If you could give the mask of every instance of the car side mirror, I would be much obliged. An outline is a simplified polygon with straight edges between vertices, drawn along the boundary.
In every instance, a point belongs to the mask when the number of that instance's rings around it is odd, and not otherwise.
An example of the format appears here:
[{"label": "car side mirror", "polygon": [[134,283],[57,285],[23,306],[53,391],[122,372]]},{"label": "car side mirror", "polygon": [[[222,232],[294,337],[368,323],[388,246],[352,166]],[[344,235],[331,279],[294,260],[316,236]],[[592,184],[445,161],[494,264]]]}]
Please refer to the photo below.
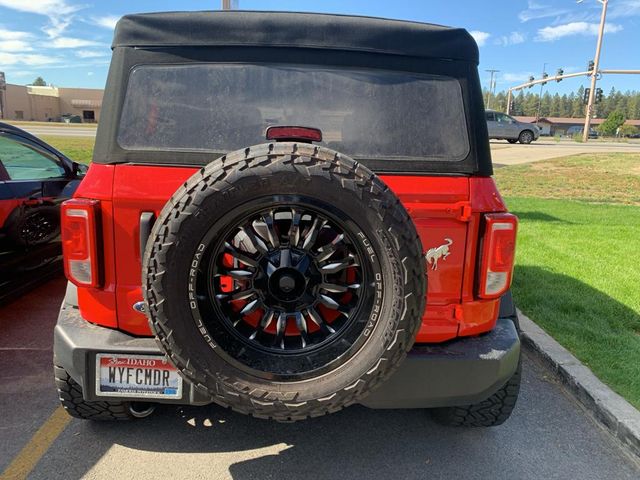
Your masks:
[{"label": "car side mirror", "polygon": [[88,166],[77,162],[73,162],[73,168],[72,173],[73,171],[74,176],[78,177],[86,175],[86,174],[88,170]]}]

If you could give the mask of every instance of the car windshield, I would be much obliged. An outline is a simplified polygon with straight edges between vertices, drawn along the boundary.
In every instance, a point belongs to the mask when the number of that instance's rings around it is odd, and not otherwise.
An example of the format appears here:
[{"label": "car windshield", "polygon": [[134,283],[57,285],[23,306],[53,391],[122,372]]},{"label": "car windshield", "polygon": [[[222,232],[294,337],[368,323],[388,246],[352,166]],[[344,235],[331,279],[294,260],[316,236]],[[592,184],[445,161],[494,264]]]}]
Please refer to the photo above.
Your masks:
[{"label": "car windshield", "polygon": [[118,143],[122,148],[130,150],[185,150],[225,152],[264,142],[266,127],[274,125],[294,125],[320,128],[323,134],[323,145],[359,158],[463,160],[470,150],[461,87],[456,79],[441,76],[362,69],[337,69],[315,66],[295,66],[217,63],[189,65],[149,65],[136,67],[130,75],[118,133]]}]

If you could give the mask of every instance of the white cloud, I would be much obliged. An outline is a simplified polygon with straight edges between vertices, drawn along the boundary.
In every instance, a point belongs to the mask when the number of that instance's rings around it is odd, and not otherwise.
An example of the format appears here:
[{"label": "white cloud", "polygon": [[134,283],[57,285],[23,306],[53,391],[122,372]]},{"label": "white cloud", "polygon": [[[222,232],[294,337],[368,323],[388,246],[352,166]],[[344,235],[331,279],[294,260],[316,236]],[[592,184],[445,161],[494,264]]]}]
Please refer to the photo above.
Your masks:
[{"label": "white cloud", "polygon": [[[536,41],[549,42],[557,40],[565,37],[578,35],[593,36],[598,35],[599,24],[595,23],[579,22],[573,22],[554,26],[549,26],[539,29]],[[605,25],[605,33],[614,33],[622,30],[623,26],[616,24],[610,23]]]},{"label": "white cloud", "polygon": [[5,65],[11,65],[22,64],[32,66],[49,65],[57,62],[58,59],[50,56],[38,54],[19,54],[3,52],[0,52],[0,64]]},{"label": "white cloud", "polygon": [[480,31],[469,31],[470,35],[474,38],[476,42],[479,47],[483,46],[491,35],[491,34],[486,32]]},{"label": "white cloud", "polygon": [[521,83],[526,81],[534,74],[531,72],[506,72],[501,75],[501,80],[508,83]]},{"label": "white cloud", "polygon": [[23,0],[0,0],[0,5],[8,8],[20,11],[32,13],[45,14],[55,13],[62,15],[73,13],[82,7],[74,5],[70,5],[66,0],[39,0],[30,2],[26,2]]},{"label": "white cloud", "polygon": [[40,0],[36,1],[14,0],[0,0],[0,6],[23,12],[46,16],[49,21],[48,25],[42,29],[50,38],[55,38],[61,35],[71,23],[74,15],[72,14],[85,7],[81,5],[72,5],[66,0]]},{"label": "white cloud", "polygon": [[90,67],[96,67],[109,66],[110,62],[108,59],[94,60],[89,59],[85,62],[81,62],[63,63],[57,63],[46,67],[49,69],[74,69]]},{"label": "white cloud", "polygon": [[49,42],[45,46],[48,48],[55,48],[59,49],[72,48],[86,47],[93,46],[98,46],[101,44],[94,41],[76,38],[68,37],[58,37]]},{"label": "white cloud", "polygon": [[608,9],[607,17],[612,19],[615,18],[625,17],[636,16],[640,15],[640,0],[616,0],[615,2],[611,2]]},{"label": "white cloud", "polygon": [[520,12],[518,16],[521,22],[526,22],[531,20],[554,17],[569,13],[570,10],[566,8],[560,8],[553,6],[541,4],[531,0],[528,3],[528,8]]},{"label": "white cloud", "polygon": [[105,51],[83,50],[77,50],[76,52],[75,50],[75,55],[80,58],[94,58],[103,57],[109,55],[109,51]]},{"label": "white cloud", "polygon": [[519,32],[515,31],[507,35],[501,36],[496,39],[495,43],[499,45],[507,46],[520,44],[526,41],[526,34]]},{"label": "white cloud", "polygon": [[31,37],[30,33],[22,31],[14,31],[0,28],[0,40],[25,40]]},{"label": "white cloud", "polygon": [[30,42],[26,42],[22,40],[0,40],[0,51],[9,52],[23,52],[32,51],[33,49]]},{"label": "white cloud", "polygon": [[35,72],[28,70],[18,70],[9,72],[7,76],[16,77],[25,77],[34,76],[35,78]]},{"label": "white cloud", "polygon": [[93,71],[89,71],[88,73],[87,71],[87,76],[93,76],[94,74],[94,72]]},{"label": "white cloud", "polygon": [[[599,22],[602,6],[596,1],[584,2],[579,5],[572,5],[569,0],[562,2],[566,6],[550,5],[539,3],[535,0],[529,0],[527,9],[520,12],[518,16],[521,22],[549,18],[553,18],[552,25],[556,25],[580,22]],[[614,2],[609,2],[607,17],[609,19],[624,18],[640,16],[640,0],[617,0]],[[548,2],[559,4],[557,0],[554,2]]]},{"label": "white cloud", "polygon": [[116,24],[120,17],[113,15],[108,15],[100,17],[91,17],[91,23],[109,29],[115,29]]}]

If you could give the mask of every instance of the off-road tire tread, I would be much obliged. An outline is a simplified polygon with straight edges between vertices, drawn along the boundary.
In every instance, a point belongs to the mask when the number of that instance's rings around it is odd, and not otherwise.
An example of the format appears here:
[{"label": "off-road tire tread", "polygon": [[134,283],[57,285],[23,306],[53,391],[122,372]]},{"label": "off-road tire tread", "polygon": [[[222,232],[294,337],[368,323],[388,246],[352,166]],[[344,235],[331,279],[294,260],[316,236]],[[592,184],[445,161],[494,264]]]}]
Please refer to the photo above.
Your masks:
[{"label": "off-road tire tread", "polygon": [[127,403],[119,401],[84,401],[82,387],[70,377],[64,368],[54,365],[54,376],[60,402],[66,411],[72,416],[80,419],[104,421],[123,420],[130,420],[134,418],[129,412]]},{"label": "off-road tire tread", "polygon": [[521,363],[519,363],[516,371],[505,385],[489,398],[476,404],[464,406],[439,408],[432,410],[432,416],[437,422],[445,425],[463,427],[491,427],[503,424],[510,416],[516,404],[519,393],[521,381]]},{"label": "off-road tire tread", "polygon": [[[422,245],[411,219],[399,200],[379,178],[367,168],[350,158],[327,148],[312,145],[282,142],[263,144],[236,151],[222,157],[202,168],[181,186],[169,200],[153,227],[143,260],[142,284],[151,327],[161,348],[167,355],[171,363],[202,393],[210,396],[213,402],[241,413],[283,422],[290,422],[332,413],[357,402],[387,379],[404,359],[411,348],[420,325],[426,295],[415,292],[426,292],[426,275],[423,261],[408,261],[422,251]],[[313,174],[337,180],[343,188],[357,193],[364,189],[377,200],[372,205],[393,238],[393,247],[399,251],[401,276],[404,280],[404,293],[408,292],[395,337],[389,344],[382,359],[355,383],[320,399],[290,402],[273,399],[276,393],[262,389],[259,395],[254,394],[244,385],[232,378],[216,380],[216,389],[208,388],[203,373],[192,370],[187,353],[174,341],[170,326],[166,325],[162,312],[165,299],[161,279],[167,267],[165,260],[166,247],[178,239],[171,225],[172,220],[181,215],[191,215],[198,209],[199,203],[210,189],[219,190],[232,187],[227,181],[237,173],[255,167],[282,172],[282,167],[310,179]]]}]

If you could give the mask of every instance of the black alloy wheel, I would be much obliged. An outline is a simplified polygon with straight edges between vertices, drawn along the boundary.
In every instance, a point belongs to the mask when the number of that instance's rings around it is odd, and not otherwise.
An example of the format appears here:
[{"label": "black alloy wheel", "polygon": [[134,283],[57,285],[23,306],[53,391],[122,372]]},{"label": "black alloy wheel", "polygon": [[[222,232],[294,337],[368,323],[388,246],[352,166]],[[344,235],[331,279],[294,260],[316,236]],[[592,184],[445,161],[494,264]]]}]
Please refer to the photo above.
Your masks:
[{"label": "black alloy wheel", "polygon": [[197,284],[199,303],[207,303],[213,299],[214,308],[228,329],[238,335],[248,346],[282,353],[310,351],[335,339],[356,316],[362,299],[362,284],[366,282],[360,254],[351,237],[338,222],[315,210],[299,206],[281,206],[258,211],[237,222],[217,244],[209,259],[208,269],[201,269]]},{"label": "black alloy wheel", "polygon": [[52,234],[57,232],[58,224],[51,219],[49,215],[38,211],[34,212],[35,213],[28,214],[21,226],[20,235],[25,244],[37,244],[48,240],[52,235]]}]

